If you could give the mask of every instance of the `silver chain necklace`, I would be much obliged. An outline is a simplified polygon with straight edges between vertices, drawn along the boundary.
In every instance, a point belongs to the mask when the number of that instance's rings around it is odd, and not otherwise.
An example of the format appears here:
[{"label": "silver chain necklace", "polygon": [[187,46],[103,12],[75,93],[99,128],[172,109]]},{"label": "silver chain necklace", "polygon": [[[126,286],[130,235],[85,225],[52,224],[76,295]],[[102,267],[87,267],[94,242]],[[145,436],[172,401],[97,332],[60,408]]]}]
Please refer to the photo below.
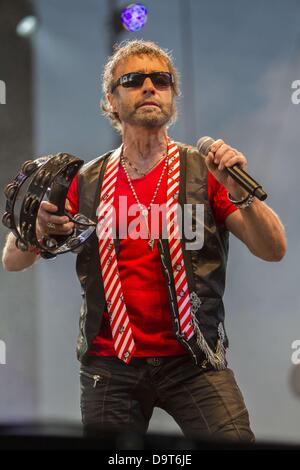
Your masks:
[{"label": "silver chain necklace", "polygon": [[123,154],[123,157],[126,162],[138,175],[143,176],[144,176],[151,171],[154,167],[158,165],[161,160],[166,156],[165,152],[159,159],[158,161],[153,164],[155,165],[153,165],[144,172],[143,172],[134,166],[127,157]]},{"label": "silver chain necklace", "polygon": [[140,210],[145,220],[146,225],[148,234],[148,244],[152,251],[153,249],[155,240],[151,239],[151,236],[148,223],[148,215],[150,211],[155,199],[159,189],[160,185],[168,164],[168,160],[166,157],[166,160],[161,174],[154,192],[153,196],[149,205],[145,208],[140,202],[137,195],[131,179],[129,175],[123,155],[121,157],[121,164],[124,170],[130,187],[133,195]]}]

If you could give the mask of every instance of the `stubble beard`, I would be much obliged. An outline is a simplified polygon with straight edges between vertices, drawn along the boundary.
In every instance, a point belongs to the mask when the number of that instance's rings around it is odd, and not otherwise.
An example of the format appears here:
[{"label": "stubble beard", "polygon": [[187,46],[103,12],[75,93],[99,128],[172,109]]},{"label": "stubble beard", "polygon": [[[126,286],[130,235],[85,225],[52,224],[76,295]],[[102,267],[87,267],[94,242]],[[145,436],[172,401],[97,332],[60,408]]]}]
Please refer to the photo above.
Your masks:
[{"label": "stubble beard", "polygon": [[134,126],[150,128],[162,127],[169,123],[176,112],[176,107],[174,102],[169,105],[158,108],[144,108],[144,109],[140,107],[133,110],[127,108],[123,109],[122,118],[123,121]]}]

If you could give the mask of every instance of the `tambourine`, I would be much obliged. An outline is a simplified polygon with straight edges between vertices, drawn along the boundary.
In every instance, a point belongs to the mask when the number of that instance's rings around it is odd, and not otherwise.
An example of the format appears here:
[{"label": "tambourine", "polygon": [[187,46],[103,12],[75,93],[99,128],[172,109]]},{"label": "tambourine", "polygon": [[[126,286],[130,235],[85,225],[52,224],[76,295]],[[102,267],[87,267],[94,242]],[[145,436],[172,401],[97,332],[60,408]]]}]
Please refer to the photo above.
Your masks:
[{"label": "tambourine", "polygon": [[[34,160],[26,161],[13,181],[5,187],[4,192],[6,199],[6,210],[2,218],[2,223],[13,232],[16,238],[16,246],[22,251],[26,251],[32,246],[37,248],[43,258],[49,259],[70,251],[78,253],[83,248],[83,244],[95,230],[96,224],[85,216],[81,214],[71,215],[65,209],[66,198],[71,182],[85,161],[67,153],[59,153],[55,155],[43,156]],[[40,205],[43,200],[47,200],[57,206],[58,210],[55,215],[67,215],[75,225],[73,233],[67,236],[47,234],[39,240],[36,233],[36,226],[37,216]]]}]

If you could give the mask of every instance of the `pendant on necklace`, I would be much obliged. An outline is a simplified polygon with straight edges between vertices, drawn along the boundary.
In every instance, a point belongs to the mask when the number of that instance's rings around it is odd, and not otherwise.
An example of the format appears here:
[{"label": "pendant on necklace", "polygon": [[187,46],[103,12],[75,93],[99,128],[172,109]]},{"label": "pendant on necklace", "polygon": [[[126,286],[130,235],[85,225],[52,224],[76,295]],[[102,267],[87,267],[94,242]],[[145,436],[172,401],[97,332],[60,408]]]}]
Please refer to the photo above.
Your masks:
[{"label": "pendant on necklace", "polygon": [[154,240],[153,239],[149,239],[148,242],[148,244],[152,251],[153,251],[154,247]]},{"label": "pendant on necklace", "polygon": [[141,212],[144,217],[146,217],[148,214],[148,210],[149,209],[145,208],[144,209],[143,208]]}]

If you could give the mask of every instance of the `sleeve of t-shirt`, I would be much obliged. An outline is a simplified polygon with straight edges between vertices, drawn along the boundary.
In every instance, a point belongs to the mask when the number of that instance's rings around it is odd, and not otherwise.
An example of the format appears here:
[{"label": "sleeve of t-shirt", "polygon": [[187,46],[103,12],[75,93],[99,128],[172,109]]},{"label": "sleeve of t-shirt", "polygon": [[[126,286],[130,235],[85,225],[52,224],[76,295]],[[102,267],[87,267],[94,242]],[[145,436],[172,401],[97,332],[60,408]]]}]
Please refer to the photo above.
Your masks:
[{"label": "sleeve of t-shirt", "polygon": [[210,171],[208,171],[208,199],[213,211],[213,212],[217,225],[224,225],[227,217],[237,209],[237,208],[233,203],[229,201],[228,196],[228,190],[220,183],[216,179]]},{"label": "sleeve of t-shirt", "polygon": [[77,174],[73,179],[67,193],[67,199],[69,203],[69,208],[67,209],[71,214],[72,215],[76,215],[74,214],[78,213],[79,208],[78,197],[78,181]]}]

